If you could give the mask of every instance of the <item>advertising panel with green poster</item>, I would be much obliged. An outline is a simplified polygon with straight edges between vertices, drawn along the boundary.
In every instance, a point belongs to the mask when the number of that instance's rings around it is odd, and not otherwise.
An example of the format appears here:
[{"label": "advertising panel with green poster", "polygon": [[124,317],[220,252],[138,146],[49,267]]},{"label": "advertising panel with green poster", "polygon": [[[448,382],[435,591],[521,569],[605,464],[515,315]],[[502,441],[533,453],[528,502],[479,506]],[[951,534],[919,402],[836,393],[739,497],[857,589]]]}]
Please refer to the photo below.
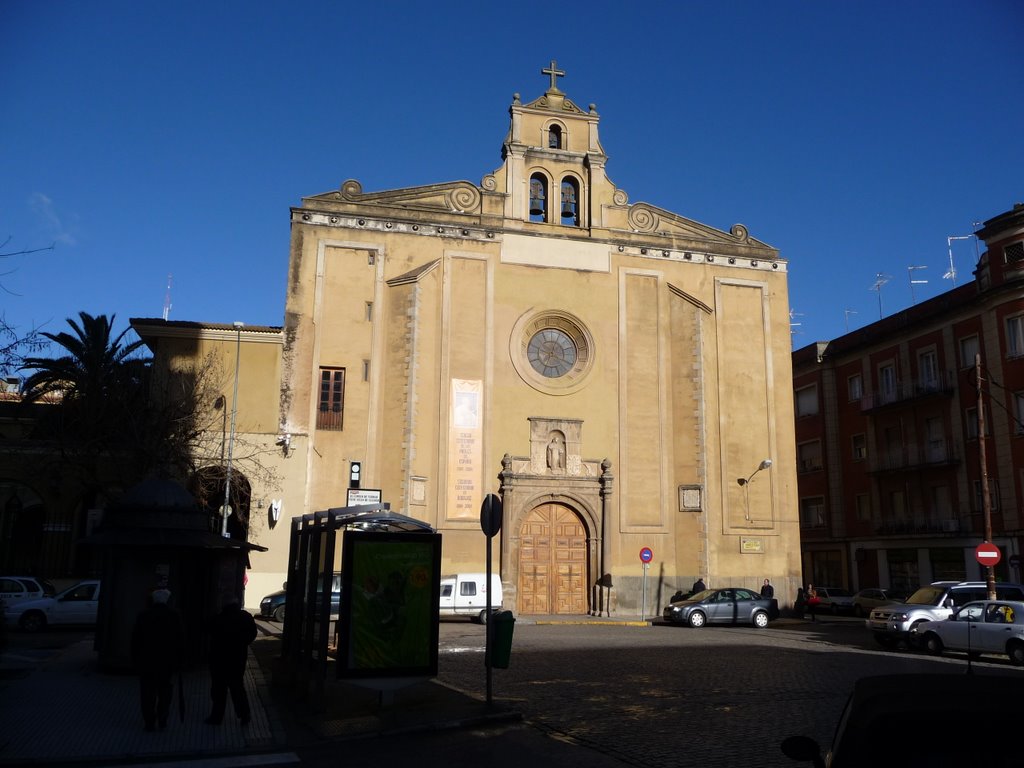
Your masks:
[{"label": "advertising panel with green poster", "polygon": [[437,675],[441,536],[434,533],[386,533],[346,531],[344,535],[342,564],[343,584],[339,631],[338,676],[350,678],[433,677]]}]

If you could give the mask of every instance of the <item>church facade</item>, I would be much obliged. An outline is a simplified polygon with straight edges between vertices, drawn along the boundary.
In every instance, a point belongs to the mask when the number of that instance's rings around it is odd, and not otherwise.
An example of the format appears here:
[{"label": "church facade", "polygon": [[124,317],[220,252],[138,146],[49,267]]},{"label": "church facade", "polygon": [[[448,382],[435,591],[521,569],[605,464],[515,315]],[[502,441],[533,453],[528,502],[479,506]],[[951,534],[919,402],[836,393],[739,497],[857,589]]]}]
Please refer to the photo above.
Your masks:
[{"label": "church facade", "polygon": [[[379,489],[393,510],[426,521],[443,534],[443,571],[483,571],[488,541],[480,527],[480,505],[489,493],[503,500],[503,528],[488,544],[505,585],[505,605],[520,614],[657,613],[670,595],[702,576],[709,586],[757,586],[770,577],[784,603],[799,585],[800,568],[786,263],[775,249],[753,238],[741,224],[721,231],[629,197],[608,178],[595,105],[583,110],[560,90],[553,61],[548,89],[532,102],[513,96],[500,167],[476,184],[462,181],[374,192],[348,180],[338,190],[305,198],[291,213],[291,250],[280,368],[280,434],[288,436],[284,508],[288,516],[344,505],[354,463],[363,489]],[[250,589],[277,589],[287,564],[287,525],[253,535],[271,551],[254,555]]]}]

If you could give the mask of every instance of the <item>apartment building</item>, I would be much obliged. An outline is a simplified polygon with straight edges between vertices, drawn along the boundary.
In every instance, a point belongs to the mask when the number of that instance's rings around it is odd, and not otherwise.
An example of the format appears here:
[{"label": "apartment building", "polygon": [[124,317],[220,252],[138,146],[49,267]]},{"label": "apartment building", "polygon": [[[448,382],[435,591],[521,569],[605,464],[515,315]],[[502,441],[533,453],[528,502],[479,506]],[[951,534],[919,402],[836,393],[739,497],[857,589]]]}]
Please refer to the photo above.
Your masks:
[{"label": "apartment building", "polygon": [[[938,579],[980,578],[984,575],[973,554],[977,545],[989,537],[1003,552],[996,577],[1019,581],[1024,509],[1024,203],[989,220],[975,233],[983,249],[970,282],[834,340],[809,345],[793,352],[794,400],[803,581],[840,585],[855,589],[874,586],[908,589]],[[990,501],[986,505],[982,488],[987,479]]]}]

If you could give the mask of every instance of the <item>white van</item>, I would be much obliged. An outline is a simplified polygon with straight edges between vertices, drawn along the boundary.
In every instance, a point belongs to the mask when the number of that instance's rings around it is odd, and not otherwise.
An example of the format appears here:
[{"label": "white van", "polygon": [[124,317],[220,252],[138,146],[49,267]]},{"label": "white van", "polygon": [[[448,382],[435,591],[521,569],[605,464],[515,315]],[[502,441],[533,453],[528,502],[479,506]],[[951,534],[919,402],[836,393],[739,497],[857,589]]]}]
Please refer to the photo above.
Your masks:
[{"label": "white van", "polygon": [[[439,614],[443,616],[466,615],[481,623],[487,623],[487,590],[485,573],[468,573],[442,577],[440,584],[440,593]],[[492,613],[502,609],[502,587],[499,574],[491,573],[491,593],[490,597]]]}]

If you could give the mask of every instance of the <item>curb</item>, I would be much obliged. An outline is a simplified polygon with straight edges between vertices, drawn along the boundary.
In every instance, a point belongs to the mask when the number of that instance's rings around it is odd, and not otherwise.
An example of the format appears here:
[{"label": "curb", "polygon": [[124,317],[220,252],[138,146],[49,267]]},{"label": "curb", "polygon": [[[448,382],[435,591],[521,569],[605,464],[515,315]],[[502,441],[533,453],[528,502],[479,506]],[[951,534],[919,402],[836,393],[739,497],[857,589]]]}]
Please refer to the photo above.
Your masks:
[{"label": "curb", "polygon": [[615,627],[624,626],[647,627],[653,626],[650,620],[599,620],[595,619],[591,620],[586,619],[568,620],[553,620],[541,619],[523,623],[531,623],[535,625],[578,625],[601,626],[611,626]]}]

